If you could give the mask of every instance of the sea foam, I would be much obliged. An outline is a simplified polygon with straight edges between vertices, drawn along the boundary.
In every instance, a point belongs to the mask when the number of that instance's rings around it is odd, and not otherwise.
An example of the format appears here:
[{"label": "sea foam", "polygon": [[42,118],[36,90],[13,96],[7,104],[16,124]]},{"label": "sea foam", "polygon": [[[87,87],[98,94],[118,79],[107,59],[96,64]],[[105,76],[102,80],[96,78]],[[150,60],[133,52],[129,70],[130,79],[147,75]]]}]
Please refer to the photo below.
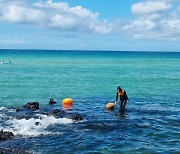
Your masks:
[{"label": "sea foam", "polygon": [[[9,126],[6,128],[5,129],[14,133],[14,135],[32,136],[44,135],[53,134],[55,133],[50,132],[47,130],[46,129],[48,126],[58,124],[68,124],[74,122],[70,119],[66,118],[58,118],[58,119],[52,116],[50,116],[39,114],[39,118],[35,119],[36,118],[24,119],[26,118],[20,119],[12,118],[12,119],[8,121]],[[38,123],[37,125],[35,124]]]}]

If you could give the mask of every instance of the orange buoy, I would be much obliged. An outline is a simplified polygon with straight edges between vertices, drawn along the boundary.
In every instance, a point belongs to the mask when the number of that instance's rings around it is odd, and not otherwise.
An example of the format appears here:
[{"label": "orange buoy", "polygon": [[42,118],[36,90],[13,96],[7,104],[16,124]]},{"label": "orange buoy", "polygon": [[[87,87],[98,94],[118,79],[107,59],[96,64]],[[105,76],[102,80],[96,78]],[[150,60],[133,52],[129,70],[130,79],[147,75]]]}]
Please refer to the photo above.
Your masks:
[{"label": "orange buoy", "polygon": [[64,109],[71,109],[73,105],[73,99],[69,98],[66,98],[64,99],[62,104]]},{"label": "orange buoy", "polygon": [[63,109],[67,110],[68,109],[72,109],[73,105],[74,104],[69,104],[63,103]]},{"label": "orange buoy", "polygon": [[106,109],[113,109],[114,108],[116,104],[114,103],[109,103],[106,105]]},{"label": "orange buoy", "polygon": [[73,104],[73,99],[69,98],[66,98],[63,100],[63,104]]}]

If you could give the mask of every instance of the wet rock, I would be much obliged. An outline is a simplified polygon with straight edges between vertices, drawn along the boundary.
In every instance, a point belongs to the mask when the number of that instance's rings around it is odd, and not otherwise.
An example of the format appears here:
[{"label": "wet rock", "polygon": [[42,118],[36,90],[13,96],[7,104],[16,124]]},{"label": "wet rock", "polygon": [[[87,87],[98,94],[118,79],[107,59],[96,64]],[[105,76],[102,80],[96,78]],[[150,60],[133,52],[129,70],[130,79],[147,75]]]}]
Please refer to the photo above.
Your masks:
[{"label": "wet rock", "polygon": [[53,105],[51,104],[56,104],[56,100],[55,102],[53,98],[52,97],[49,101],[49,104]]},{"label": "wet rock", "polygon": [[21,111],[23,109],[17,108],[16,111],[17,112]]},{"label": "wet rock", "polygon": [[35,110],[39,110],[39,103],[37,102],[30,102],[28,103],[22,107],[29,109]]},{"label": "wet rock", "polygon": [[12,147],[7,147],[5,148],[1,148],[0,150],[0,154],[32,154],[34,153],[30,151],[26,151],[26,150],[22,148]]},{"label": "wet rock", "polygon": [[59,118],[60,116],[60,118],[64,117],[67,113],[65,111],[58,109],[54,109],[53,111],[48,114],[49,115],[51,115],[57,118]]},{"label": "wet rock", "polygon": [[83,118],[81,115],[77,114],[75,114],[69,113],[63,110],[57,109],[54,110],[47,115],[49,115],[53,116],[57,118],[67,118],[71,119],[75,121],[79,121],[84,119]]},{"label": "wet rock", "polygon": [[73,115],[69,117],[71,119],[75,121],[79,121],[83,120],[83,117],[80,115]]},{"label": "wet rock", "polygon": [[35,122],[35,126],[36,124],[37,126],[41,123],[39,122]]},{"label": "wet rock", "polygon": [[13,133],[9,131],[5,131],[1,130],[0,133],[0,141],[9,140],[7,139],[11,139],[15,136],[14,135]]}]

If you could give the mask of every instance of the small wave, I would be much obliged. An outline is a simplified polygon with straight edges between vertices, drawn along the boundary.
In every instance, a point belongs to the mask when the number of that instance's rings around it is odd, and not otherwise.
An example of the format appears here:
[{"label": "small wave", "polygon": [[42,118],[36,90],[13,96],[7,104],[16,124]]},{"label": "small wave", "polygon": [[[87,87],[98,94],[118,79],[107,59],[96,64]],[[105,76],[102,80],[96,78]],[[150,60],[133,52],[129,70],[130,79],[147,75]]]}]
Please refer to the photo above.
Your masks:
[{"label": "small wave", "polygon": [[39,114],[39,118],[35,119],[36,118],[31,118],[27,120],[25,118],[21,119],[18,119],[14,118],[8,121],[9,126],[6,128],[5,129],[14,133],[14,135],[32,136],[44,135],[55,134],[52,132],[50,132],[46,130],[47,127],[51,125],[60,124],[68,124],[74,122],[70,119],[66,118],[58,118],[58,119],[52,116],[50,116]]},{"label": "small wave", "polygon": [[0,111],[4,110],[6,108],[4,107],[0,107]]},{"label": "small wave", "polygon": [[12,108],[0,107],[0,112],[4,111],[3,112],[5,111],[8,112],[15,112],[17,110],[14,108]]}]

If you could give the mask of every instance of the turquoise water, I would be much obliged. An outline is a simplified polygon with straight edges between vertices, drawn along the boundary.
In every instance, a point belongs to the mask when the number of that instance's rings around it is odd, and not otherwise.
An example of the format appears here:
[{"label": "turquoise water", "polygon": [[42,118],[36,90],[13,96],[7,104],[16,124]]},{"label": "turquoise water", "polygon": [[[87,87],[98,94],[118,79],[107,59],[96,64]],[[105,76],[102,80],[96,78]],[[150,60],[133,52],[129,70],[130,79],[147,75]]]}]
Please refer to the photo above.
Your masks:
[{"label": "turquoise water", "polygon": [[[0,107],[1,129],[11,130],[14,134],[23,135],[5,143],[0,143],[0,148],[20,144],[32,152],[49,153],[117,153],[124,152],[135,153],[142,152],[144,153],[165,152],[169,153],[174,152],[180,152],[180,94],[180,53],[167,52],[161,53],[142,52],[78,51],[51,51],[29,50],[0,50],[0,61],[12,60],[12,64],[0,64]],[[41,108],[49,108],[48,101],[52,96],[58,103],[52,108],[57,108],[62,109],[62,100],[67,97],[73,98],[74,102],[73,109],[69,112],[76,112],[83,115],[86,120],[79,122],[69,122],[55,121],[58,119],[53,119],[55,123],[48,123],[49,125],[39,128],[29,126],[27,130],[29,134],[18,130],[24,124],[29,125],[28,121],[22,122],[11,123],[7,126],[3,124],[3,115],[9,121],[12,116],[9,108],[22,106],[28,102],[36,101],[40,103]],[[118,85],[125,89],[129,97],[129,101],[126,107],[125,113],[119,113],[118,108],[111,112],[105,110],[105,105],[109,102],[115,101],[116,89]],[[42,132],[44,131],[48,132],[48,136],[46,133],[39,134],[36,132]],[[28,144],[33,142],[33,146]]]}]

